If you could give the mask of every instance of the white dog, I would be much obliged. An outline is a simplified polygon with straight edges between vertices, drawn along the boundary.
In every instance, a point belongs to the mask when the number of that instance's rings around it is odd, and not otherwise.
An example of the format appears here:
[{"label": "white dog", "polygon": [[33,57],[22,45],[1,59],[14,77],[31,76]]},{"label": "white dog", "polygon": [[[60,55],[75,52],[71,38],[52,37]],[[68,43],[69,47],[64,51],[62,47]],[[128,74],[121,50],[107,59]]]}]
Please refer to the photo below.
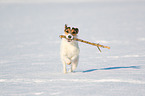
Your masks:
[{"label": "white dog", "polygon": [[69,69],[68,72],[73,72],[76,68],[78,64],[79,58],[79,49],[78,42],[73,40],[71,40],[75,37],[76,39],[79,30],[77,29],[79,28],[74,28],[73,26],[72,30],[69,26],[68,28],[66,24],[65,27],[64,34],[68,39],[63,38],[61,44],[61,51],[60,49],[61,60],[63,64],[63,72],[66,73],[67,73],[67,65],[71,66],[70,67],[70,71]]}]

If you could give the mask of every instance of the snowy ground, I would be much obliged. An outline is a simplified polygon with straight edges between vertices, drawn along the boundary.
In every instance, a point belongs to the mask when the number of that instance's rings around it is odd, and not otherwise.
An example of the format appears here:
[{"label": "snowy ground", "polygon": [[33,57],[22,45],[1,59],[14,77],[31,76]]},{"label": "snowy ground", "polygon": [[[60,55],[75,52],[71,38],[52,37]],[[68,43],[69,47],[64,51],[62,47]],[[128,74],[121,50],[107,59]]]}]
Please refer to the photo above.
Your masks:
[{"label": "snowy ground", "polygon": [[[0,3],[0,96],[144,96],[145,90],[145,9],[145,1],[141,0],[136,0],[113,1],[112,1],[89,3],[29,3]],[[89,45],[79,43],[81,52],[79,65],[75,73],[62,74],[62,66],[59,55],[59,49],[61,38],[60,40],[59,35],[63,34],[64,24],[77,27],[80,29],[79,38],[93,42],[99,43],[105,45],[112,47],[110,50],[101,48],[102,52],[101,54],[96,47]]]}]

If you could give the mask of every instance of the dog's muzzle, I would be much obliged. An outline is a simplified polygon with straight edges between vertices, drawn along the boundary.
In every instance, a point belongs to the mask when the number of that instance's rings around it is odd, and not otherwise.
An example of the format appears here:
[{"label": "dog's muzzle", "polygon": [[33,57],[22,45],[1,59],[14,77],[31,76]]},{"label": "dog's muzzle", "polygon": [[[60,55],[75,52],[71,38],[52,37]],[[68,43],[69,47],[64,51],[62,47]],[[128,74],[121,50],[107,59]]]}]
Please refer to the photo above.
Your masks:
[{"label": "dog's muzzle", "polygon": [[69,43],[70,42],[73,40],[74,37],[72,36],[74,35],[68,34],[66,37]]}]

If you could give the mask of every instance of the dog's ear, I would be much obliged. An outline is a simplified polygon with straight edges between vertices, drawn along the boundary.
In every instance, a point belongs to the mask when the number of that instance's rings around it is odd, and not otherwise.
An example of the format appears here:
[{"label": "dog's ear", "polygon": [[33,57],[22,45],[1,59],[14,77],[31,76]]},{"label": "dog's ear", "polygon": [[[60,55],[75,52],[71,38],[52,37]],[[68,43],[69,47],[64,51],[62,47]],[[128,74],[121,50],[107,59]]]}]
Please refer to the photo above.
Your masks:
[{"label": "dog's ear", "polygon": [[65,24],[65,30],[67,28],[67,24]]},{"label": "dog's ear", "polygon": [[78,34],[79,30],[78,28],[75,28],[76,33]]},{"label": "dog's ear", "polygon": [[65,26],[64,33],[67,28],[67,24],[65,24]]}]

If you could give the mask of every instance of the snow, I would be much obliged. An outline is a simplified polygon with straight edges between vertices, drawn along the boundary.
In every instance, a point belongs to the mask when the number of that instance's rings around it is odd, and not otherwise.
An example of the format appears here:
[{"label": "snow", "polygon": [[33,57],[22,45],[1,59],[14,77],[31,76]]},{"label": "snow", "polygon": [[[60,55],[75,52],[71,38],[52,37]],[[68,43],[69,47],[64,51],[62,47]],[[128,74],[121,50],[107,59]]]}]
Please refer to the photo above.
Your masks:
[{"label": "snow", "polygon": [[[59,3],[15,3],[17,2],[9,3],[0,3],[0,73],[0,92],[1,96],[144,96],[145,88],[145,31],[145,9],[145,0],[124,0],[120,2],[120,0],[116,1],[112,0],[109,1],[105,0],[97,2],[91,2],[67,3],[63,2]],[[79,43],[81,53],[80,54],[80,59],[78,67],[74,73],[63,74],[59,51],[60,51],[60,44],[61,40],[58,36],[64,33],[63,32],[65,23],[66,25],[78,27],[80,31],[79,34],[79,38],[85,40],[92,42],[99,43],[103,45],[110,46],[111,48],[110,50],[101,48],[102,52],[100,53],[98,49],[94,46],[81,43]]]}]

